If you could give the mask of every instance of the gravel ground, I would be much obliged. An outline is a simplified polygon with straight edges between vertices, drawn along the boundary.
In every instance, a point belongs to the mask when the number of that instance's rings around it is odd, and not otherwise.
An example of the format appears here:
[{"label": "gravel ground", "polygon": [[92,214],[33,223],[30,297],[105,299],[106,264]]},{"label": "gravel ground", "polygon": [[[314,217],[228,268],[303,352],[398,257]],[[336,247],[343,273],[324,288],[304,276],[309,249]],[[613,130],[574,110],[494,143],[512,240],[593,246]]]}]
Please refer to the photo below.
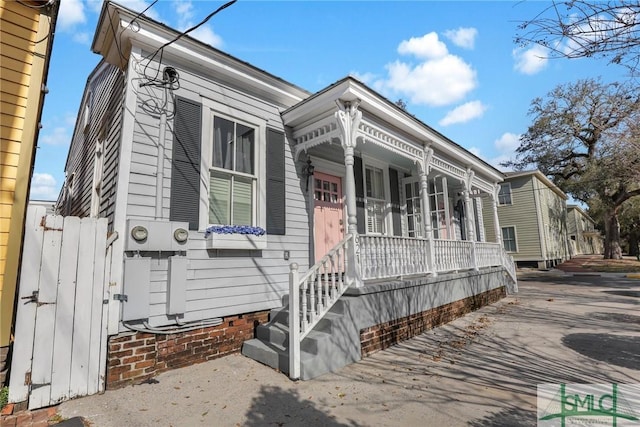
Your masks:
[{"label": "gravel ground", "polygon": [[536,426],[536,385],[542,383],[576,382],[587,383],[640,383],[640,281],[617,277],[586,277],[532,274],[519,278],[520,293],[386,350],[377,353],[336,373],[325,375],[310,381],[292,382],[286,376],[241,355],[235,355],[162,374],[147,383],[63,403],[58,413],[65,418],[81,416],[94,427],[152,426]]}]

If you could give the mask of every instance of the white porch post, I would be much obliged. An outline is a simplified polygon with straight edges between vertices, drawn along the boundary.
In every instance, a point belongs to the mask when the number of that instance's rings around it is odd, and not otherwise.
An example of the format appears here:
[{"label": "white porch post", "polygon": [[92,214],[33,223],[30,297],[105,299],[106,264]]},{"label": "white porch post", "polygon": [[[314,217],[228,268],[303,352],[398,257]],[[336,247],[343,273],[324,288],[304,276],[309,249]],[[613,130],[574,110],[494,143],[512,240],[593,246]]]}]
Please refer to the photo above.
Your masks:
[{"label": "white porch post", "polygon": [[503,241],[501,233],[501,228],[499,222],[498,209],[499,197],[498,197],[500,189],[500,184],[496,183],[494,185],[494,190],[491,195],[492,201],[492,205],[494,220],[494,227],[496,243],[499,243],[503,249]]},{"label": "white porch post", "polygon": [[435,270],[435,255],[433,235],[433,231],[431,221],[431,211],[428,190],[428,175],[433,154],[433,150],[431,147],[427,147],[424,152],[424,156],[421,162],[418,162],[419,168],[420,190],[420,194],[422,205],[422,215],[424,231],[424,235],[428,242],[427,265],[428,269],[433,275],[437,274]]},{"label": "white porch post", "polygon": [[346,187],[347,225],[348,233],[354,235],[354,244],[348,246],[347,251],[347,274],[349,278],[354,281],[356,287],[362,286],[358,256],[359,250],[359,245],[357,221],[356,208],[356,193],[354,169],[354,151],[356,144],[356,140],[358,129],[362,114],[357,108],[357,102],[354,106],[350,101],[339,101],[339,109],[335,114],[337,121],[341,131],[341,142],[344,150],[346,171],[345,180]]},{"label": "white porch post", "polygon": [[467,224],[466,223],[467,233],[467,240],[471,241],[475,241],[475,226],[473,204],[472,206],[471,199],[472,181],[474,177],[474,171],[467,169],[466,177],[464,183],[464,206],[466,214],[465,217]]},{"label": "white porch post", "polygon": [[475,270],[478,270],[478,266],[476,254],[475,229],[474,212],[470,197],[472,188],[472,183],[475,172],[468,167],[464,183],[464,207],[466,215],[465,216],[467,232],[467,240],[472,242],[472,251],[471,255],[472,259],[472,264]]}]

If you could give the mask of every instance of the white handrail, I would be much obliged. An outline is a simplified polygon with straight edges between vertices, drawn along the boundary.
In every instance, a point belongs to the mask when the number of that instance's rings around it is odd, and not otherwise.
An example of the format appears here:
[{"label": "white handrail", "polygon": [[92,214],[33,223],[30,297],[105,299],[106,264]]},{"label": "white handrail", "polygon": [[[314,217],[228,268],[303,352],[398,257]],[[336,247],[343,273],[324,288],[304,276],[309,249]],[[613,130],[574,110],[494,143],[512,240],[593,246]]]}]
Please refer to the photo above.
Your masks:
[{"label": "white handrail", "polygon": [[300,278],[297,263],[292,263],[290,267],[289,299],[289,375],[293,380],[300,377],[300,343],[315,326],[326,314],[351,284],[355,282],[354,278],[349,276],[349,263],[354,262],[346,257],[351,245],[355,245],[355,235],[349,234]]}]

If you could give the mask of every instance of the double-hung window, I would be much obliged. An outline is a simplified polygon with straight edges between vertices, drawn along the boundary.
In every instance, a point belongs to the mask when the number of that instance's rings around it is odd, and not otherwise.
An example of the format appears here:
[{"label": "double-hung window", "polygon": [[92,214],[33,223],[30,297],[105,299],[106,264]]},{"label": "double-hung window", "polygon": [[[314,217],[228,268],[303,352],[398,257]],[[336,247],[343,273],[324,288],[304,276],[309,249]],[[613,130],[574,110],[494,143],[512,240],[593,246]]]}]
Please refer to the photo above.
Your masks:
[{"label": "double-hung window", "polygon": [[504,184],[500,184],[500,188],[498,196],[498,204],[501,205],[511,205],[512,203],[511,191],[511,187],[510,183],[502,183]]},{"label": "double-hung window", "polygon": [[[199,216],[200,230],[205,230],[213,226],[246,226],[267,229],[266,213],[268,208],[266,197],[267,185],[266,162],[266,148],[268,133],[265,120],[227,106],[222,106],[214,101],[202,98],[202,130],[200,200],[200,211]],[[266,237],[240,233],[224,234],[215,231],[208,236],[208,247],[230,249],[262,249],[266,247]]]},{"label": "double-hung window", "polygon": [[503,244],[505,251],[510,252],[517,252],[517,246],[515,228],[516,227],[511,226],[507,227],[501,227],[502,234]]},{"label": "double-hung window", "polygon": [[219,225],[255,225],[255,197],[257,185],[256,164],[256,128],[240,122],[222,117],[215,116],[213,120],[213,146],[210,173],[209,202],[209,223]]},{"label": "double-hung window", "polygon": [[383,170],[372,166],[367,166],[365,169],[366,195],[367,217],[367,233],[385,234],[385,205],[386,203],[384,187],[384,175]]}]

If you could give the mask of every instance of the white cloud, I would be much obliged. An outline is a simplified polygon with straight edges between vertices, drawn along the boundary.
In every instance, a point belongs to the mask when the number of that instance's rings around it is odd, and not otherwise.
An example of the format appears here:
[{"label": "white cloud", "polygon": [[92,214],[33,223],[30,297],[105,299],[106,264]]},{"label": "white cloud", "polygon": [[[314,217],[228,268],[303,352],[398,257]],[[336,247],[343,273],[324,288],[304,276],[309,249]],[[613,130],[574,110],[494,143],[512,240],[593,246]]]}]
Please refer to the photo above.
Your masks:
[{"label": "white cloud", "polygon": [[366,73],[359,75],[369,79],[375,78],[375,80],[362,80],[389,98],[400,97],[413,104],[433,106],[441,106],[460,101],[472,90],[477,86],[477,80],[476,71],[460,57],[449,53],[445,44],[438,39],[437,33],[432,32],[420,37],[413,37],[400,43],[397,50],[399,54],[415,56],[417,62],[405,61],[400,59],[386,65],[387,75],[381,78],[376,78],[371,74]]},{"label": "white cloud", "polygon": [[442,126],[446,126],[457,123],[464,123],[476,118],[481,117],[488,107],[480,101],[470,101],[455,108],[447,113],[445,117],[438,122]]},{"label": "white cloud", "polygon": [[521,73],[528,75],[536,74],[546,67],[549,57],[547,48],[537,45],[536,45],[528,49],[514,49],[512,53],[515,60],[514,69]]},{"label": "white cloud", "polygon": [[476,156],[480,157],[481,155],[481,150],[477,147],[473,146],[475,147],[471,147],[467,150]]},{"label": "white cloud", "polygon": [[494,146],[499,153],[497,156],[489,160],[489,163],[502,170],[511,170],[500,165],[500,163],[511,160],[515,157],[515,151],[518,147],[520,143],[520,139],[521,135],[508,132],[504,132],[498,139],[494,141]]},{"label": "white cloud", "polygon": [[193,4],[191,1],[175,0],[172,3],[176,14],[179,18],[177,26],[182,32],[193,25],[191,23],[194,17]]},{"label": "white cloud", "polygon": [[[116,2],[134,11],[139,13],[146,9],[152,3],[145,0],[119,0]],[[161,21],[158,13],[154,9],[154,7],[152,7],[143,14],[155,20]]]},{"label": "white cloud", "polygon": [[472,90],[476,87],[476,72],[459,57],[452,55],[447,55],[440,58],[426,61],[415,66],[398,61],[386,66],[389,74],[384,86],[409,98],[412,103],[434,106],[447,105],[462,99]]},{"label": "white cloud", "polygon": [[219,48],[222,46],[223,42],[222,38],[218,35],[209,27],[209,26],[205,25],[193,31],[189,35],[196,39],[214,47]]},{"label": "white cloud", "polygon": [[477,156],[482,158],[497,169],[504,171],[510,171],[513,169],[501,166],[501,163],[515,159],[515,151],[519,145],[520,135],[508,132],[504,132],[499,138],[495,140],[493,144],[495,148],[494,156],[488,159],[476,146],[468,150]]},{"label": "white cloud", "polygon": [[79,24],[84,24],[86,21],[86,17],[84,9],[84,3],[80,0],[65,0],[60,2],[60,6],[58,14],[58,19],[57,24],[60,29],[64,31],[70,31],[75,26]]},{"label": "white cloud", "polygon": [[462,48],[469,49],[474,49],[475,39],[477,37],[478,33],[477,29],[471,27],[469,28],[462,28],[462,27],[455,30],[449,30],[445,31],[444,35],[456,45]]},{"label": "white cloud", "polygon": [[58,126],[49,131],[45,131],[46,127],[41,133],[39,139],[40,143],[48,145],[61,146],[70,144],[71,138],[71,133],[69,127]]},{"label": "white cloud", "polygon": [[509,152],[513,153],[517,149],[520,144],[520,139],[521,135],[516,134],[507,132],[494,142],[494,146],[501,152]]},{"label": "white cloud", "polygon": [[90,44],[92,40],[92,36],[90,33],[86,32],[76,32],[73,36],[73,40],[78,43],[81,44],[88,45]]},{"label": "white cloud", "polygon": [[[86,3],[90,10],[91,10],[96,13],[100,13],[103,4],[103,0],[86,0]],[[121,3],[123,2],[118,2]]]},{"label": "white cloud", "polygon": [[488,160],[488,163],[495,167],[496,168],[504,172],[505,171],[511,171],[512,169],[513,168],[506,167],[501,165],[501,163],[508,161],[512,159],[512,155],[506,154],[502,154]]},{"label": "white cloud", "polygon": [[401,42],[398,48],[398,53],[405,55],[414,55],[419,58],[428,59],[440,58],[446,56],[448,52],[446,45],[438,39],[437,33],[432,32],[418,38],[413,37],[408,40],[405,40]]},{"label": "white cloud", "polygon": [[[179,18],[177,25],[177,27],[180,31],[184,31],[196,25],[194,21],[195,16],[193,4],[190,0],[174,0],[172,3],[176,14]],[[211,26],[206,23],[188,34],[190,36],[211,46],[218,48],[222,47],[223,42],[222,37],[215,33]]]},{"label": "white cloud", "polygon": [[36,173],[33,174],[31,185],[30,198],[34,199],[55,200],[57,199],[59,191],[56,180],[51,174],[45,173]]},{"label": "white cloud", "polygon": [[378,76],[373,73],[360,73],[356,71],[351,71],[349,75],[362,82],[368,85],[373,85],[378,78]]}]

